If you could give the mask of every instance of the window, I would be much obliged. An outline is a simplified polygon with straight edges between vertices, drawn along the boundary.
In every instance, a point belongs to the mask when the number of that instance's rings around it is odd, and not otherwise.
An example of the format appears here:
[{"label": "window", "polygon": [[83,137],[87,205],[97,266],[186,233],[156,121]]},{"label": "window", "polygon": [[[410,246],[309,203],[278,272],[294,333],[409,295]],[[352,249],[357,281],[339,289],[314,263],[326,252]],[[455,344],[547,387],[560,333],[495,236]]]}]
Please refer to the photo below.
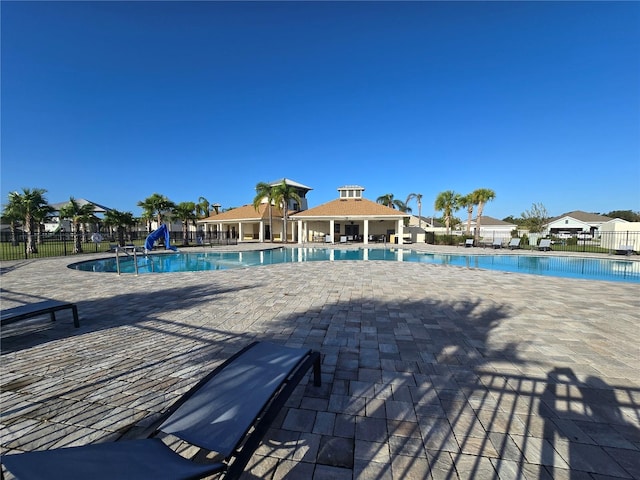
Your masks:
[{"label": "window", "polygon": [[340,225],[339,223],[335,223],[334,226],[334,234],[339,234],[340,232]]}]

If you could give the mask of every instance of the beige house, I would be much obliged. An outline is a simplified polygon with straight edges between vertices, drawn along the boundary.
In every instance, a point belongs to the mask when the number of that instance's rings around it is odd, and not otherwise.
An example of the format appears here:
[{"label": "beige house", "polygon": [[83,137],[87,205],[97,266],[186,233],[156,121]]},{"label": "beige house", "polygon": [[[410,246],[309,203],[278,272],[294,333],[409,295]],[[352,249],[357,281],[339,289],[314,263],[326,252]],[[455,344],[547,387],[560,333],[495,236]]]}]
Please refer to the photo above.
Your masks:
[{"label": "beige house", "polygon": [[[270,209],[267,198],[264,198],[256,210],[252,204],[246,205],[220,213],[214,212],[208,217],[197,222],[202,230],[205,239],[236,239],[241,242],[246,241],[283,241],[284,232],[283,215],[282,209],[272,204]],[[300,199],[300,204],[292,199],[289,203],[288,208],[289,215],[296,212],[307,208],[307,202],[306,195],[312,188],[289,179],[283,178],[268,184],[275,187],[283,182],[294,189]],[[295,232],[290,221],[287,221],[287,241],[295,241]]]},{"label": "beige house", "polygon": [[[287,242],[305,243],[310,242],[334,243],[361,242],[367,244],[371,242],[390,242],[402,244],[404,239],[403,231],[404,219],[410,215],[363,198],[363,187],[353,185],[338,188],[339,198],[316,207],[299,211],[291,210],[287,221]],[[269,205],[265,200],[257,210],[251,205],[247,205],[220,213],[198,221],[206,238],[233,238],[241,242],[257,241],[262,242],[269,241],[272,233],[274,241],[283,241],[283,225],[282,210],[274,205],[271,206],[271,221],[269,211]],[[286,179],[289,184],[301,185]],[[311,188],[302,186],[307,192]],[[299,207],[306,207],[306,201]]]},{"label": "beige house", "polygon": [[366,199],[362,195],[364,187],[355,186],[345,186],[338,188],[339,198],[316,207],[292,215],[291,219],[297,223],[298,237],[298,243],[311,242],[343,243],[355,241],[360,241],[366,244],[373,242],[388,242],[400,244],[404,243],[404,218],[408,219],[410,215]]}]

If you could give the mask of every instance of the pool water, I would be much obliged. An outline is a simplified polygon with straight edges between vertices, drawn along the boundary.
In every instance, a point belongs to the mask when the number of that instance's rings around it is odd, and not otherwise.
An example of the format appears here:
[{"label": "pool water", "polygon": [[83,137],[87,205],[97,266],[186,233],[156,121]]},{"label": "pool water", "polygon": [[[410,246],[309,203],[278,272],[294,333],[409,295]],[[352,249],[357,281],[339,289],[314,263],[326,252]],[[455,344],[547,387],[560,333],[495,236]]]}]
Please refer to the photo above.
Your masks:
[{"label": "pool water", "polygon": [[[405,249],[353,249],[345,250],[321,248],[301,247],[254,251],[188,253],[137,255],[138,273],[162,273],[196,271],[222,270],[275,264],[317,261],[372,260],[411,262],[450,265],[462,267],[584,279],[618,281],[640,283],[640,262],[626,260],[574,257],[519,255],[467,255],[426,253]],[[95,272],[117,272],[116,257],[88,261],[69,265],[73,269]],[[134,257],[120,257],[120,273],[135,273]]]}]

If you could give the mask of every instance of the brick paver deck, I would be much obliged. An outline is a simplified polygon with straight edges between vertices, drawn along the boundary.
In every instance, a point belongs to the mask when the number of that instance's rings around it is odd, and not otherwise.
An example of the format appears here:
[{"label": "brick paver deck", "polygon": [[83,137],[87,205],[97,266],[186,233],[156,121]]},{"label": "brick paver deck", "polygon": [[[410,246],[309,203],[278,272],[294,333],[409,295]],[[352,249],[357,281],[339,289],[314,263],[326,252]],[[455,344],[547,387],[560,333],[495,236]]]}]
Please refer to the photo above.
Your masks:
[{"label": "brick paver deck", "polygon": [[266,436],[247,469],[246,478],[290,479],[575,479],[640,478],[640,299],[638,285],[546,277],[435,265],[392,262],[316,262],[267,266],[236,270],[133,276],[73,271],[66,267],[75,257],[9,263],[2,266],[2,307],[52,298],[77,303],[81,319],[79,330],[63,320],[51,324],[46,317],[5,327],[2,332],[0,437],[3,453],[76,445],[136,435],[135,425],[144,425],[213,367],[255,338],[315,348],[323,353],[323,387],[301,385]]}]

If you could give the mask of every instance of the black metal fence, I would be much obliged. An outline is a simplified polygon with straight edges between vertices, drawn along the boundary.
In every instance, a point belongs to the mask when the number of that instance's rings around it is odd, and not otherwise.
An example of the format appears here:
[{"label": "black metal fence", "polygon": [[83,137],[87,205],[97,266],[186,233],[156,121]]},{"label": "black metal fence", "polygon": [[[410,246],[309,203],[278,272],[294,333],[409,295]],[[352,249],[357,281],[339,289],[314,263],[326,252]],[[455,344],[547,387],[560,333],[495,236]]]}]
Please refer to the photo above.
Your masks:
[{"label": "black metal fence", "polygon": [[[550,250],[562,252],[597,253],[612,254],[619,253],[640,254],[640,231],[616,231],[614,232],[602,232],[597,236],[593,237],[589,235],[561,236],[544,236],[539,234],[521,235],[520,242],[517,248],[527,250],[538,250],[541,239],[550,240]],[[438,245],[465,245],[465,240],[473,236],[456,234],[444,235],[428,231],[425,238],[426,243]],[[508,248],[512,237],[509,233],[497,234],[489,236],[484,236],[474,246],[479,247],[498,248],[496,247]]]},{"label": "black metal fence", "polygon": [[[76,244],[76,235],[66,232],[43,234],[34,234],[30,236],[21,232],[16,233],[15,238],[10,234],[3,232],[0,242],[0,260],[16,260],[95,253],[114,251],[119,242],[115,236],[104,234],[95,235],[91,233],[85,234],[79,234],[79,250]],[[215,232],[207,234],[200,232],[189,232],[185,240],[183,232],[170,232],[170,244],[177,247],[205,245],[230,245],[237,244],[237,238],[229,237],[226,232]],[[121,246],[132,245],[143,247],[148,234],[147,232],[127,232]],[[164,248],[163,242],[157,248]]]}]

